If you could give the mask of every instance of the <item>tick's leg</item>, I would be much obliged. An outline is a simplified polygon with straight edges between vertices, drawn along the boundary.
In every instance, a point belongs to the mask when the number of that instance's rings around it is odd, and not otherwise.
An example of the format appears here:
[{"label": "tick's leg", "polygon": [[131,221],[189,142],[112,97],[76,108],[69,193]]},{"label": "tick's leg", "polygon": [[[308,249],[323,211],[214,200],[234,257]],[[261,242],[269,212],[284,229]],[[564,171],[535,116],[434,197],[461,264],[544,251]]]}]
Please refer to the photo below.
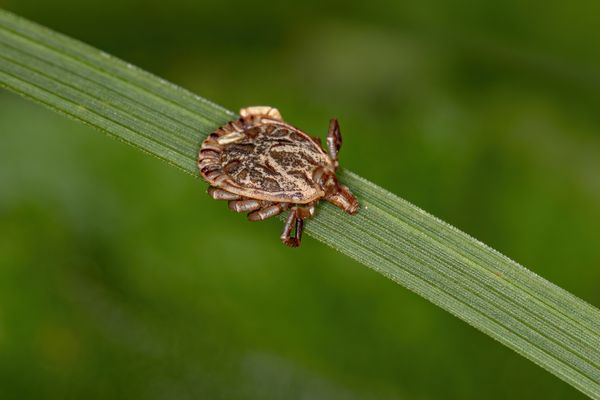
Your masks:
[{"label": "tick's leg", "polygon": [[279,111],[275,108],[268,106],[253,106],[249,107],[240,109],[240,116],[244,118],[252,116],[262,116],[278,120],[282,120],[282,117]]},{"label": "tick's leg", "polygon": [[310,136],[310,137],[318,146],[322,148],[322,144],[321,139],[320,137],[316,137]]},{"label": "tick's leg", "polygon": [[242,198],[241,196],[216,187],[209,187],[208,189],[208,193],[213,199],[218,200],[238,200]]},{"label": "tick's leg", "polygon": [[352,215],[359,211],[359,204],[357,200],[347,187],[339,183],[336,178],[335,175],[321,168],[317,168],[313,173],[313,181],[321,187],[325,193],[324,199],[348,213]]},{"label": "tick's leg", "polygon": [[264,203],[258,200],[250,199],[244,199],[240,200],[235,200],[229,201],[228,205],[230,210],[237,212],[247,212],[257,210],[265,205]]},{"label": "tick's leg", "polygon": [[296,219],[295,228],[295,237],[294,239],[296,243],[294,247],[296,247],[300,246],[301,241],[302,237],[303,227],[303,221],[305,221],[301,218],[297,217]]},{"label": "tick's leg", "polygon": [[330,171],[322,167],[318,167],[313,170],[312,176],[312,180],[322,188],[326,193],[334,188],[337,184],[334,174]]},{"label": "tick's leg", "polygon": [[347,213],[353,215],[357,213],[360,207],[358,201],[350,191],[348,187],[345,186],[338,183],[335,188],[335,190],[330,192],[326,194],[325,199],[327,201],[338,207]]},{"label": "tick's leg", "polygon": [[338,153],[341,147],[342,143],[342,138],[340,128],[337,119],[333,117],[330,121],[329,129],[327,137],[327,144],[330,158],[333,160],[336,168],[338,167]]},{"label": "tick's leg", "polygon": [[[316,204],[312,203],[304,207],[294,207],[291,209],[285,224],[281,237],[280,237],[283,243],[291,247],[297,247],[300,245],[302,236],[304,219],[311,218],[314,214]],[[295,228],[294,237],[291,236],[293,227]]]},{"label": "tick's leg", "polygon": [[248,219],[251,221],[259,221],[273,217],[278,215],[289,208],[288,203],[277,203],[275,204],[266,206],[256,211],[254,211],[248,214]]},{"label": "tick's leg", "polygon": [[[287,220],[286,220],[283,231],[280,237],[281,241],[286,245],[290,247],[298,247],[300,244],[302,232],[303,223],[302,219],[298,217],[297,213],[298,209],[295,207],[290,210]],[[295,228],[295,235],[296,236],[292,237],[292,229]]]},{"label": "tick's leg", "polygon": [[297,216],[303,220],[308,219],[313,217],[315,210],[315,202],[309,204],[304,207],[299,207],[297,211]]}]

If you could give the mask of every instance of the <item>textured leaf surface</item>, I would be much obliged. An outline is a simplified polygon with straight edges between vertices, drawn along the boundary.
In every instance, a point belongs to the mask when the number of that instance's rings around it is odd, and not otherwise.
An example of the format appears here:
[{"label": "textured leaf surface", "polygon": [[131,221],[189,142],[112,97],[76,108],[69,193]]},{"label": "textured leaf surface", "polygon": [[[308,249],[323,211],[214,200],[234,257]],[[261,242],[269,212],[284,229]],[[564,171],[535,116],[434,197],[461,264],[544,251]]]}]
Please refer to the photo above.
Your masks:
[{"label": "textured leaf surface", "polygon": [[[458,230],[389,192],[349,171],[341,171],[341,178],[356,194],[363,207],[358,216],[350,217],[330,205],[321,205],[317,218],[307,223],[307,233],[419,294],[541,366],[593,398],[600,398],[600,311]],[[174,165],[187,173],[197,176],[195,163],[198,146],[205,136],[221,124],[235,117],[234,113],[98,50],[0,10],[0,81],[1,85],[104,132]]]}]

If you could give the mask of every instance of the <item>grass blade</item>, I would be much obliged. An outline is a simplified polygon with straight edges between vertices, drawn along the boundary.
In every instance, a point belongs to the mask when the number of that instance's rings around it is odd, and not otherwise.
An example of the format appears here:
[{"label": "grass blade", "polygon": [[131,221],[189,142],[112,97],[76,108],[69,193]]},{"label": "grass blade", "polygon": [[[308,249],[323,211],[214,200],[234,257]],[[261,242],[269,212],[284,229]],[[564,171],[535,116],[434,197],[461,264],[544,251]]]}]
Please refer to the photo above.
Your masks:
[{"label": "grass blade", "polygon": [[[424,297],[546,369],[591,397],[600,399],[600,311],[479,242],[391,193],[349,171],[341,171],[340,177],[358,196],[364,209],[353,218],[342,215],[340,210],[326,204],[320,207],[319,216],[307,224],[307,233]],[[98,129],[161,159],[197,177],[195,161],[198,147],[203,138],[218,126],[235,117],[234,113],[107,54],[6,12],[0,10],[0,85]]]}]

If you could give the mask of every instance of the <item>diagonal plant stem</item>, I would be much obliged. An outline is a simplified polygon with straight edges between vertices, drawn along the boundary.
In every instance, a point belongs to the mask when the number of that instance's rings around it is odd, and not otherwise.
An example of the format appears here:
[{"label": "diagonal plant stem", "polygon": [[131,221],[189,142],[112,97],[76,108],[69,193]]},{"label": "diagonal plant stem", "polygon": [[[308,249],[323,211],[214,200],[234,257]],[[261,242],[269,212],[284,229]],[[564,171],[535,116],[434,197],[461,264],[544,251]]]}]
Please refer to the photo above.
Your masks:
[{"label": "diagonal plant stem", "polygon": [[[600,311],[478,241],[382,188],[347,170],[341,170],[340,178],[358,197],[363,207],[357,216],[347,217],[334,207],[324,203],[317,217],[307,225],[307,233],[420,295],[536,363],[591,397],[600,399]],[[111,135],[196,176],[196,157],[199,144],[208,133],[235,117],[234,113],[122,61],[82,43],[0,10],[0,85]]]}]

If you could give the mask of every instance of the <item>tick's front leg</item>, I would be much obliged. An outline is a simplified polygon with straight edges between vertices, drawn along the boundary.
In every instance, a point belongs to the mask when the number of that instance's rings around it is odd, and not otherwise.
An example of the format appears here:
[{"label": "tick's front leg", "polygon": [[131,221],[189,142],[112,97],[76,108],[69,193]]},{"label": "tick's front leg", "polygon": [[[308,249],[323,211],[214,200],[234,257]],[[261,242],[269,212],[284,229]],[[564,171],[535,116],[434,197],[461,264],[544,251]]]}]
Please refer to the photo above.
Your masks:
[{"label": "tick's front leg", "polygon": [[330,122],[329,129],[327,137],[327,144],[329,155],[337,170],[338,164],[338,154],[342,144],[342,138],[340,128],[337,119],[333,118]]}]

